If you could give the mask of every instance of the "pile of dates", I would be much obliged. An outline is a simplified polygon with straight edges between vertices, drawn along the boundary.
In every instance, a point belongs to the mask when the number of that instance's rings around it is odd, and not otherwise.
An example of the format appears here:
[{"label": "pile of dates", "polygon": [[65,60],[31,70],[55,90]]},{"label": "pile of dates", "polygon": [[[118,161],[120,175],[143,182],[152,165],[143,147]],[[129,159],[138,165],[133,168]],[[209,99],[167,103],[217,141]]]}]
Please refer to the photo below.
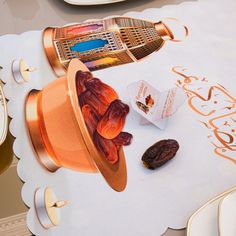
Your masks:
[{"label": "pile of dates", "polygon": [[122,132],[125,122],[126,117],[129,112],[129,106],[125,104],[120,100],[119,101],[118,96],[114,89],[108,85],[104,83],[99,79],[93,77],[92,73],[79,71],[76,74],[76,85],[79,102],[86,125],[96,147],[100,152],[111,164],[115,164],[119,159],[118,152],[120,148],[124,145],[129,145],[132,139],[132,135],[126,132]]}]

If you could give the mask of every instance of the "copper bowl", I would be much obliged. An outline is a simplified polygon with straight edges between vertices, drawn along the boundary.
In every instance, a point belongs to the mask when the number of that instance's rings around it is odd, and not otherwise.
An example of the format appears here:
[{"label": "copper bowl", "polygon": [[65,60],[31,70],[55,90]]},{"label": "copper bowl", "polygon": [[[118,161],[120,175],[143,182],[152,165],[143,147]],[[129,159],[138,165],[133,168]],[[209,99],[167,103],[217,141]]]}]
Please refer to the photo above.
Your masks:
[{"label": "copper bowl", "polygon": [[68,70],[66,75],[55,80],[40,91],[32,90],[28,95],[26,102],[26,121],[28,128],[30,137],[39,162],[48,170],[52,172],[56,171],[58,168],[63,167],[82,172],[100,172],[112,188],[117,191],[121,191],[125,189],[127,181],[127,176],[125,158],[122,147],[118,152],[119,156],[119,161],[115,164],[110,164],[96,148],[85,124],[78,101],[78,95],[76,89],[75,75],[78,70],[87,71],[89,70],[82,62],[77,59],[72,59],[69,65]]}]

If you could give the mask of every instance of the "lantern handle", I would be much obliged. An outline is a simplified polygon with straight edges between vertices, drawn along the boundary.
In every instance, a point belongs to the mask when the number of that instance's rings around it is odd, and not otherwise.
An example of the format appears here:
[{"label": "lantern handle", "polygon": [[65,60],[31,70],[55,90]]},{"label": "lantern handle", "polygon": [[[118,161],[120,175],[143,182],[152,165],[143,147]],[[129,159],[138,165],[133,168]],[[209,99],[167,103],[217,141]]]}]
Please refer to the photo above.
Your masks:
[{"label": "lantern handle", "polygon": [[[165,20],[174,21],[180,23],[181,27],[183,27],[185,32],[184,35],[185,36],[181,39],[176,39],[175,36],[173,39],[169,39],[170,41],[175,42],[181,42],[183,41],[188,37],[189,33],[188,27],[180,22],[181,21],[176,18],[168,17],[164,18],[160,21],[172,32],[173,31],[170,29],[169,28],[168,24],[165,23]],[[174,37],[174,34],[172,33],[173,35]]]}]

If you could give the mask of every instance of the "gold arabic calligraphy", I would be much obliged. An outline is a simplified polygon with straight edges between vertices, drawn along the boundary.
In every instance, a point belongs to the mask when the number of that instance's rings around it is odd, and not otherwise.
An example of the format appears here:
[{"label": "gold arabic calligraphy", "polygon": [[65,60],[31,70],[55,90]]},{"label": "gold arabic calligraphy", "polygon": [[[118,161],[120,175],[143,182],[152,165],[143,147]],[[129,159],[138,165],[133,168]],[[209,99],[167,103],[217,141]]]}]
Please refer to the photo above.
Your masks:
[{"label": "gold arabic calligraphy", "polygon": [[236,98],[233,97],[226,88],[219,84],[210,84],[206,78],[200,78],[196,76],[188,75],[186,74],[187,70],[185,68],[178,66],[172,68],[172,71],[182,78],[177,80],[177,86],[183,89],[188,97],[188,104],[191,109],[195,112],[201,116],[200,122],[207,128],[212,132],[208,137],[211,141],[214,146],[214,152],[218,155],[236,164]]}]

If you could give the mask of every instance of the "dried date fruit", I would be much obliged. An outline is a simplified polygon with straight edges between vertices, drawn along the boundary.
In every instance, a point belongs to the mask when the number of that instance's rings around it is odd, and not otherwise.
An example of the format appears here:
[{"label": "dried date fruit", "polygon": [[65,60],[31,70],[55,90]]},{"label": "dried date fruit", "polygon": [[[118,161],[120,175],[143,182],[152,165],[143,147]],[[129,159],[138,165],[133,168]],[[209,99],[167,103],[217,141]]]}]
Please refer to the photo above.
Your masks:
[{"label": "dried date fruit", "polygon": [[98,133],[102,136],[107,139],[112,139],[119,135],[123,128],[125,123],[125,119],[129,111],[129,106],[125,104],[121,101],[117,99],[118,100],[113,101],[110,105],[102,118],[99,122],[97,128]]},{"label": "dried date fruit", "polygon": [[132,134],[131,134],[127,132],[121,132],[118,136],[113,139],[112,140],[115,145],[116,145],[116,146],[118,150],[121,146],[125,145],[124,146],[130,145],[131,142],[133,137]]},{"label": "dried date fruit", "polygon": [[96,132],[95,132],[93,136],[93,140],[96,147],[106,159],[108,161],[112,164],[115,164],[119,159],[119,158],[116,146],[115,145],[112,141],[104,138]]},{"label": "dried date fruit", "polygon": [[93,79],[85,81],[85,85],[87,89],[91,91],[92,93],[96,95],[101,102],[107,105],[108,105],[113,101],[119,98],[118,97],[118,96],[114,89],[108,85],[104,83],[99,79],[97,78],[93,78]]},{"label": "dried date fruit", "polygon": [[76,85],[77,93],[78,95],[86,90],[85,83],[85,81],[87,81],[93,78],[92,73],[91,73],[88,71],[82,72],[84,71],[77,71],[76,76]]},{"label": "dried date fruit", "polygon": [[108,106],[100,101],[91,91],[87,90],[83,92],[79,95],[79,101],[80,107],[82,107],[86,104],[88,104],[98,111],[99,114],[102,115],[105,113],[108,107]]},{"label": "dried date fruit", "polygon": [[90,135],[94,135],[92,134],[96,131],[97,125],[100,119],[100,116],[96,110],[91,106],[87,104],[82,107],[82,114],[85,121],[87,127],[89,131]]},{"label": "dried date fruit", "polygon": [[145,166],[150,169],[155,169],[163,165],[170,160],[175,156],[179,148],[179,145],[177,141],[172,139],[167,139],[169,140],[162,140],[156,143],[150,147],[146,150],[142,157],[142,160]]}]

